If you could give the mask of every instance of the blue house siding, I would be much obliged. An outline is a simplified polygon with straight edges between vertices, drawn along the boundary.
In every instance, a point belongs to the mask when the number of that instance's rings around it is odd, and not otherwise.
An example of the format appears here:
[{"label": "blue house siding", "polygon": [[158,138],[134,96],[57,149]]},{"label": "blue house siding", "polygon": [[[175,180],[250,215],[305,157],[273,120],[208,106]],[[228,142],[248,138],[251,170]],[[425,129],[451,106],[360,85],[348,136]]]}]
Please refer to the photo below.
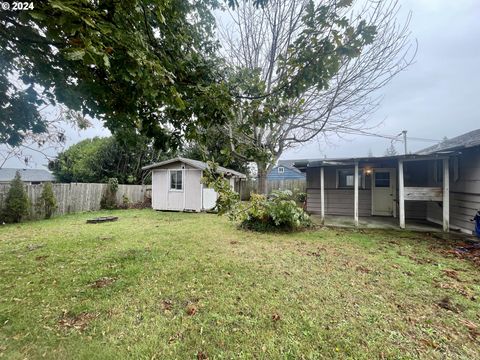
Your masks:
[{"label": "blue house siding", "polygon": [[[304,174],[297,170],[284,166],[276,166],[268,173],[267,178],[267,180],[271,181],[278,180],[282,180],[305,179],[305,174]],[[279,167],[284,169],[283,173],[282,173],[278,171]]]}]

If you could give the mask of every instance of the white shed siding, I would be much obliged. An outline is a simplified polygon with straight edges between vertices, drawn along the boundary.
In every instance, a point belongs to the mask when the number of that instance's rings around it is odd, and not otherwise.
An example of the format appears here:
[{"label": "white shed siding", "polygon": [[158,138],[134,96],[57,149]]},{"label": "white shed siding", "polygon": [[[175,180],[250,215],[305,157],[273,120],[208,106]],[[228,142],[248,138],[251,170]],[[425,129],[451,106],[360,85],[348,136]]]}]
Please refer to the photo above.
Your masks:
[{"label": "white shed siding", "polygon": [[185,196],[185,209],[187,210],[202,211],[202,205],[201,201],[202,197],[201,184],[201,177],[202,171],[197,169],[190,170],[185,170],[184,190],[186,191]]},{"label": "white shed siding", "polygon": [[[156,169],[152,170],[152,208],[158,210],[168,210],[181,211],[185,210],[202,211],[202,195],[201,182],[202,171],[180,162],[166,165],[160,169]],[[183,190],[170,190],[170,171],[183,170]],[[184,168],[182,170],[182,164]]]},{"label": "white shed siding", "polygon": [[159,169],[152,170],[152,208],[158,210],[167,209],[167,194],[166,190],[168,185],[168,176],[167,171]]}]

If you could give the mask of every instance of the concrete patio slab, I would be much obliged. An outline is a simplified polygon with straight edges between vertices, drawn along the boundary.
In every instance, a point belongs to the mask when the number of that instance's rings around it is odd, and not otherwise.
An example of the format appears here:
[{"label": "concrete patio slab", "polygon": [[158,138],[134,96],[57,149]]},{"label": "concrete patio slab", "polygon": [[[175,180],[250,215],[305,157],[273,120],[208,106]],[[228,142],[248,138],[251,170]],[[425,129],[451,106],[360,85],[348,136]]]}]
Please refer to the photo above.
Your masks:
[{"label": "concrete patio slab", "polygon": [[[359,224],[358,228],[377,229],[389,229],[400,230],[398,218],[377,216],[372,216],[370,217],[359,217]],[[406,230],[425,232],[442,232],[442,226],[423,220],[417,220],[411,219],[406,221]],[[350,228],[355,228],[353,216],[348,216],[326,215],[324,226]],[[319,215],[311,215],[313,222],[319,226],[321,223],[321,219]]]}]

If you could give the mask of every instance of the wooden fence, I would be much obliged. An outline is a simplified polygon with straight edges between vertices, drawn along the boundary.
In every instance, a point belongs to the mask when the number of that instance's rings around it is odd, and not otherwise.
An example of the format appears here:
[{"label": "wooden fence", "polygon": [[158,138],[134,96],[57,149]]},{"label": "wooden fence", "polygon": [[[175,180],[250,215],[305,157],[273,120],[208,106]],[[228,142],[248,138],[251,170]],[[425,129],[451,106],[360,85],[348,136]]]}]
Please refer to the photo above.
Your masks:
[{"label": "wooden fence", "polygon": [[[267,190],[269,194],[274,190],[297,190],[301,192],[306,192],[306,180],[302,179],[290,179],[288,180],[273,180],[267,181]],[[242,200],[249,200],[251,192],[257,192],[257,179],[249,179],[243,180],[243,178],[240,184],[240,189],[239,193]]]},{"label": "wooden fence", "polygon": [[[101,198],[107,186],[106,184],[92,183],[55,183],[51,185],[56,198],[58,207],[54,215],[61,215],[70,213],[99,210]],[[117,193],[117,203],[122,204],[125,195],[129,202],[133,204],[144,202],[145,198],[151,196],[151,185],[119,185]],[[43,185],[25,185],[30,203],[30,213],[29,218],[34,219],[40,216],[39,212],[36,206],[43,190]],[[3,208],[6,195],[10,186],[9,184],[0,184],[0,208]]]}]

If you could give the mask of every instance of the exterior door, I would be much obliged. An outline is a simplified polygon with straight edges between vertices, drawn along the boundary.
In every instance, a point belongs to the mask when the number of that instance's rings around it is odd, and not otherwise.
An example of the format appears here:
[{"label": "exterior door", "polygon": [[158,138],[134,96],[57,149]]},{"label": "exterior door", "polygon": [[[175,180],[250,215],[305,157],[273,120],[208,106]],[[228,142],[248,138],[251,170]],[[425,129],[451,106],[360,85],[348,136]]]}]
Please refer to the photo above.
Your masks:
[{"label": "exterior door", "polygon": [[395,169],[382,169],[374,169],[372,177],[372,215],[387,216],[394,216],[395,212],[395,201],[396,178],[396,173]]}]

